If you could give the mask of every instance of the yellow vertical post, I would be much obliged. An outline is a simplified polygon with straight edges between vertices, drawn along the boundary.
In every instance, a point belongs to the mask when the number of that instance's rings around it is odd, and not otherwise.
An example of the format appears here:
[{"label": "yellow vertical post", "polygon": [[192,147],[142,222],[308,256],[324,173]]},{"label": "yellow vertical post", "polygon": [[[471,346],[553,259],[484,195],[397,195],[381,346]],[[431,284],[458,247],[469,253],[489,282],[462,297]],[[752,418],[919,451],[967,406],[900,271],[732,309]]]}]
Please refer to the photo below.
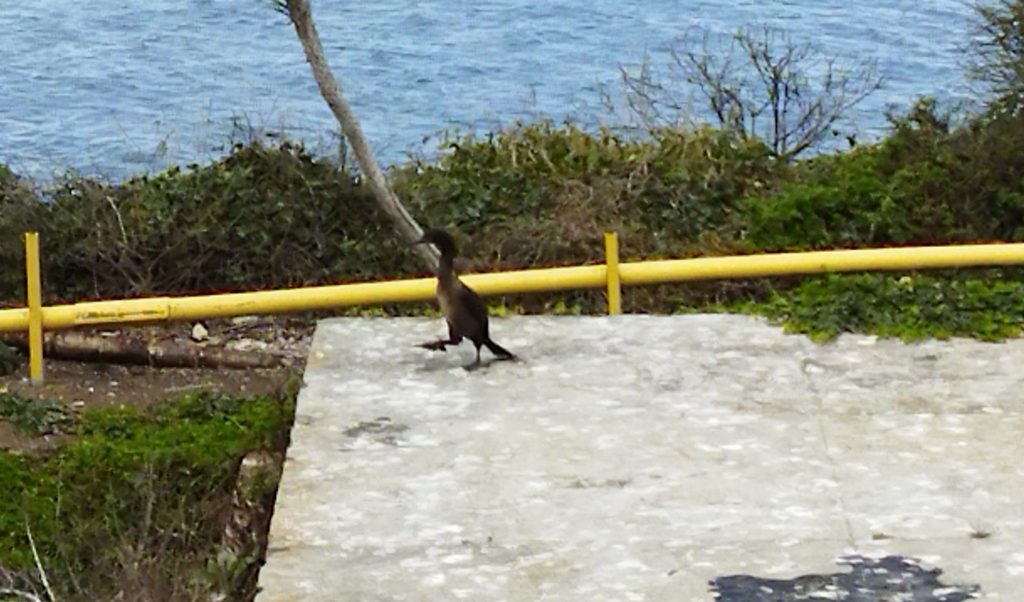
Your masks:
[{"label": "yellow vertical post", "polygon": [[619,251],[617,233],[610,231],[605,231],[605,239],[607,295],[608,311],[609,315],[617,315],[621,313],[621,285],[619,267]]},{"label": "yellow vertical post", "polygon": [[43,339],[40,266],[38,232],[26,232],[25,237],[27,290],[27,300],[29,315],[29,371],[30,379],[33,384],[40,384],[43,380]]}]

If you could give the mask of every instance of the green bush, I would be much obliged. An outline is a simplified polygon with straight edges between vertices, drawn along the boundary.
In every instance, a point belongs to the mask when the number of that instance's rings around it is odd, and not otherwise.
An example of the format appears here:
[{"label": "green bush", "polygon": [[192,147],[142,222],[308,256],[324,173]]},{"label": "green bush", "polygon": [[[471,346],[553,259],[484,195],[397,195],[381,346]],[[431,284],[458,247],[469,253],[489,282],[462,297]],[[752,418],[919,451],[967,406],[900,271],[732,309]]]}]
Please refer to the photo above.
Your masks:
[{"label": "green bush", "polygon": [[498,261],[513,265],[528,265],[586,261],[601,257],[602,231],[616,229],[627,252],[649,254],[676,253],[701,241],[708,233],[735,229],[738,200],[773,180],[781,169],[762,143],[708,128],[693,130],[661,129],[642,139],[625,138],[605,130],[592,135],[572,125],[556,127],[547,122],[512,127],[482,139],[471,136],[445,142],[448,150],[434,163],[418,161],[394,170],[396,188],[418,216],[429,224],[447,226],[469,237],[468,255],[491,263]]},{"label": "green bush", "polygon": [[69,176],[48,189],[41,201],[22,188],[10,189],[0,200],[0,260],[9,268],[0,273],[0,282],[7,298],[23,299],[21,232],[40,230],[46,292],[51,299],[272,287],[370,277],[403,271],[407,257],[374,203],[350,175],[328,163],[314,160],[299,146],[286,143],[271,149],[255,143],[235,147],[231,155],[212,165],[181,170],[174,168],[153,176],[141,176],[117,185]]},{"label": "green bush", "polygon": [[877,147],[863,147],[847,153],[817,158],[803,167],[806,173],[800,181],[783,183],[777,193],[769,198],[747,197],[744,201],[744,208],[748,222],[746,238],[756,249],[798,249],[846,246],[878,242],[905,242],[910,235],[905,213],[893,197],[893,192],[880,177],[878,172],[881,155]]},{"label": "green bush", "polygon": [[951,129],[948,116],[939,114],[934,101],[922,100],[905,116],[893,119],[893,133],[878,144],[856,148],[849,152],[815,158],[800,165],[793,179],[783,184],[769,197],[748,197],[744,202],[748,242],[759,249],[837,247],[903,243],[927,244],[985,240],[1024,240],[1024,160],[1016,150],[1024,139],[1024,118],[1004,118],[997,121],[976,120]]}]

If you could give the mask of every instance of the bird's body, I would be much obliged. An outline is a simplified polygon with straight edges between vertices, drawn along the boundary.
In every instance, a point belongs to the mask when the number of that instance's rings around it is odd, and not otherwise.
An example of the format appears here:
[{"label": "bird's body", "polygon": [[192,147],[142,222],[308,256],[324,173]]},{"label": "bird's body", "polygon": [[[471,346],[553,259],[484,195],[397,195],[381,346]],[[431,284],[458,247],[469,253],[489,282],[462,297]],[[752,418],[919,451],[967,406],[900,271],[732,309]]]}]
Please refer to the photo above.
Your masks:
[{"label": "bird's body", "polygon": [[416,244],[432,244],[438,248],[440,255],[437,277],[436,294],[440,308],[445,317],[449,331],[449,338],[421,344],[420,346],[428,349],[444,351],[448,345],[458,345],[464,337],[470,339],[476,347],[476,360],[466,367],[470,371],[481,366],[480,355],[481,346],[485,346],[499,359],[515,359],[514,355],[490,339],[487,309],[481,298],[458,278],[454,265],[456,249],[453,239],[444,230],[429,230]]}]

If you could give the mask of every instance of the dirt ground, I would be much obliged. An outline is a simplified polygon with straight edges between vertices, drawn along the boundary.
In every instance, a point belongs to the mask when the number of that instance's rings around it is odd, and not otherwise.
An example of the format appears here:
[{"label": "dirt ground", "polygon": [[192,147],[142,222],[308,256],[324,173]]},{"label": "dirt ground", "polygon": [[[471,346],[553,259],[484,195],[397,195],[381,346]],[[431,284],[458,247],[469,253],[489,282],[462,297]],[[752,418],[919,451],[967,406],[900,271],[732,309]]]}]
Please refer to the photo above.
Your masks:
[{"label": "dirt ground", "polygon": [[[294,375],[301,375],[315,323],[311,318],[239,318],[231,320],[205,321],[198,330],[195,323],[183,323],[143,326],[130,329],[131,335],[205,348],[229,349],[245,355],[271,356],[276,366],[266,368],[228,368],[218,367],[186,368],[73,361],[47,358],[44,365],[44,383],[36,385],[28,380],[28,363],[25,357],[11,374],[0,376],[0,391],[9,391],[28,398],[57,400],[77,412],[87,408],[109,406],[146,406],[190,392],[204,390],[244,396],[278,392]],[[64,436],[50,435],[31,437],[20,434],[0,417],[0,449],[29,452],[49,449]],[[123,332],[116,329],[97,329],[97,334],[115,336]]]}]

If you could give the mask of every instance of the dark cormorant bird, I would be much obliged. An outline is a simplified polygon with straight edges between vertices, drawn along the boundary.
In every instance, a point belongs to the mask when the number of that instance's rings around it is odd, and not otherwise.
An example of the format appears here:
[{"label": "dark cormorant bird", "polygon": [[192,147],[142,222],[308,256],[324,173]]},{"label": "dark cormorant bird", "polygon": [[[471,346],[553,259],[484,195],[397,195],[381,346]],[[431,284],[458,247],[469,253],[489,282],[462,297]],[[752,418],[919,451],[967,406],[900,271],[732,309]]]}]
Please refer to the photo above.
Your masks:
[{"label": "dark cormorant bird", "polygon": [[437,276],[436,297],[449,327],[449,338],[420,344],[419,346],[427,349],[445,351],[448,345],[459,345],[463,338],[471,339],[476,348],[476,360],[472,363],[464,367],[468,370],[475,370],[481,366],[480,352],[482,346],[486,346],[499,360],[515,360],[516,356],[493,341],[489,335],[487,310],[485,304],[475,292],[458,279],[454,266],[454,261],[457,251],[454,240],[446,231],[439,229],[431,229],[424,233],[423,237],[412,244],[433,244],[440,254]]}]

